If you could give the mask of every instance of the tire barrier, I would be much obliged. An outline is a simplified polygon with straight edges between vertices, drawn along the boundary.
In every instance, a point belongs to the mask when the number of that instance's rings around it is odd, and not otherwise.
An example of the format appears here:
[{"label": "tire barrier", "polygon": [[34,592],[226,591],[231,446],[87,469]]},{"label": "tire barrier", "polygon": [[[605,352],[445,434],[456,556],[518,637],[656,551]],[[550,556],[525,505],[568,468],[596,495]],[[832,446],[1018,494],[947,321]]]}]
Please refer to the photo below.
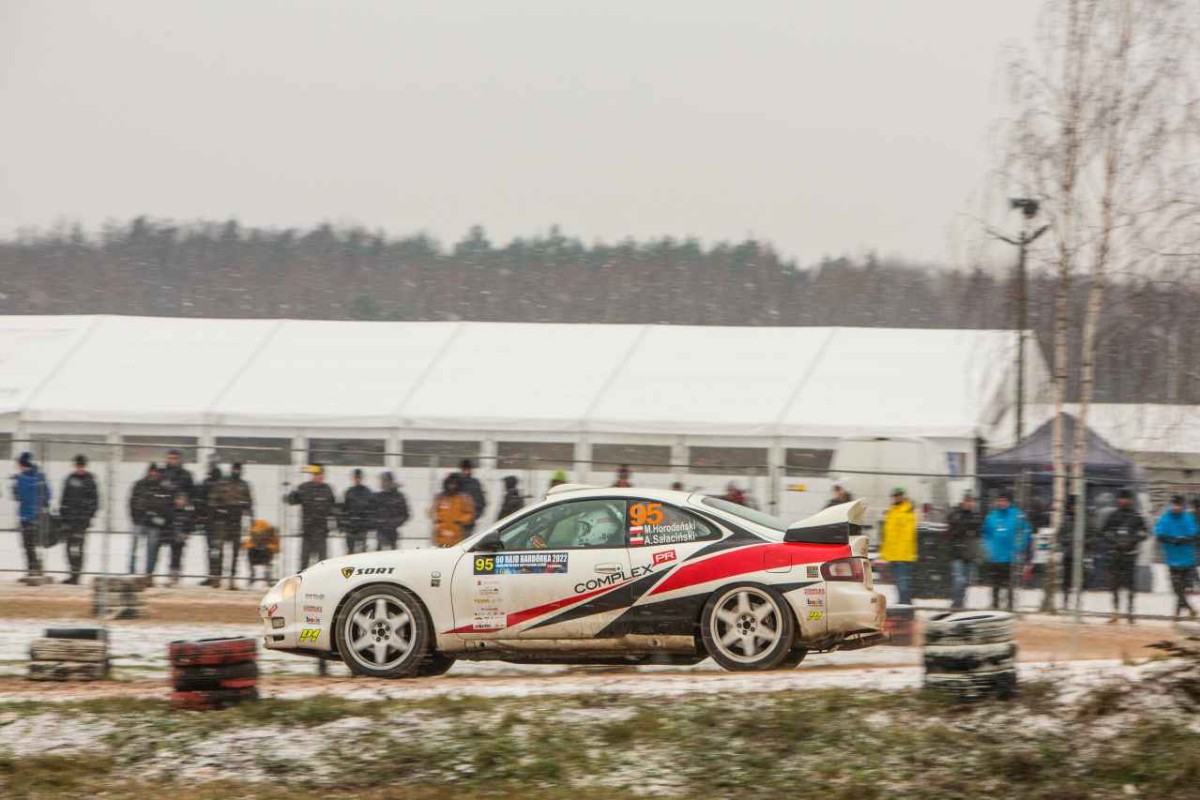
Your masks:
[{"label": "tire barrier", "polygon": [[108,644],[104,629],[83,626],[82,628],[55,628],[47,629],[44,636],[33,641],[30,648],[30,661],[27,675],[29,680],[42,681],[91,681],[106,678],[109,669]]},{"label": "tire barrier", "polygon": [[93,582],[93,615],[99,617],[103,614],[106,619],[130,619],[139,618],[144,615],[144,608],[141,597],[141,593],[144,587],[144,581],[138,577],[110,577]]},{"label": "tire barrier", "polygon": [[925,669],[924,686],[962,700],[974,700],[992,697],[1006,699],[1015,694],[1017,685],[1016,667],[1017,645],[1012,641],[1014,617],[1009,613],[985,611],[981,612],[942,612],[930,618],[925,625],[924,665]]},{"label": "tire barrier", "polygon": [[887,638],[886,644],[897,646],[910,646],[914,643],[915,609],[910,605],[895,605],[887,607],[884,628]]},{"label": "tire barrier", "polygon": [[258,699],[257,639],[247,637],[223,637],[188,641],[176,641],[169,644],[168,653],[172,669],[173,689],[171,700],[172,707],[179,710],[216,710]]}]

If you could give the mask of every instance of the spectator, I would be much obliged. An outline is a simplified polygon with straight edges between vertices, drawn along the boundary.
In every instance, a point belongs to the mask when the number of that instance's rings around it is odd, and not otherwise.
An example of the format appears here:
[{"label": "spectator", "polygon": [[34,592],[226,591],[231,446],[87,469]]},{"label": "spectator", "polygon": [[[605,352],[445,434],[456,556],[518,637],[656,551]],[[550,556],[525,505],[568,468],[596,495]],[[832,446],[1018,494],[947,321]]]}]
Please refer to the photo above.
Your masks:
[{"label": "spectator", "polygon": [[236,463],[231,466],[229,475],[210,487],[207,502],[216,548],[215,563],[210,564],[210,585],[220,589],[225,551],[230,550],[229,590],[234,590],[238,557],[241,547],[243,518],[253,519],[253,498],[249,484],[242,477],[242,464]]},{"label": "spectator", "polygon": [[169,586],[178,586],[182,567],[182,557],[187,539],[195,531],[195,510],[187,493],[180,491],[174,496],[171,514],[163,535],[158,542],[159,546],[168,545],[170,550],[169,575]]},{"label": "spectator", "polygon": [[958,610],[965,608],[966,595],[970,585],[975,564],[978,559],[981,521],[976,509],[974,497],[968,492],[963,497],[959,505],[950,514],[947,521],[947,533],[951,562],[952,588],[951,609]]},{"label": "spectator", "polygon": [[[1066,498],[1062,519],[1056,535],[1061,555],[1060,584],[1063,608],[1068,608],[1073,573],[1076,509],[1076,497],[1072,495]],[[1047,525],[1049,521],[1049,515],[1047,515]]]},{"label": "spectator", "polygon": [[826,508],[850,502],[854,499],[849,490],[849,484],[847,480],[843,478],[839,478],[832,483],[832,495],[826,506]]},{"label": "spectator", "polygon": [[548,489],[552,489],[558,486],[567,484],[569,479],[567,473],[563,470],[558,470],[552,474]]},{"label": "spectator", "polygon": [[912,503],[906,496],[903,488],[897,487],[892,492],[893,503],[883,519],[880,557],[891,563],[892,576],[897,588],[899,604],[908,605],[912,603],[912,565],[917,559],[917,542],[916,517]]},{"label": "spectator", "polygon": [[310,564],[326,560],[329,522],[335,511],[336,498],[332,490],[325,482],[325,473],[322,464],[312,464],[305,470],[312,477],[287,495],[286,502],[291,505],[299,505],[301,509],[302,544],[299,571],[305,570]]},{"label": "spectator", "polygon": [[616,479],[613,485],[614,488],[632,488],[631,477],[631,471],[629,465],[621,464],[616,473]]},{"label": "spectator", "polygon": [[190,501],[195,489],[193,474],[183,466],[181,452],[177,449],[170,449],[167,453],[165,467],[162,471],[162,482],[165,489],[173,495],[182,492],[188,495]]},{"label": "spectator", "polygon": [[1134,624],[1135,574],[1137,561],[1141,545],[1148,537],[1144,519],[1134,506],[1134,494],[1126,488],[1119,493],[1116,510],[1107,517],[1101,535],[1109,550],[1109,581],[1112,594],[1113,610],[1109,623],[1116,624],[1119,618],[1119,593],[1123,587],[1127,592],[1127,622]]},{"label": "spectator", "polygon": [[135,483],[130,496],[129,507],[133,528],[129,564],[129,574],[136,573],[136,556],[140,545],[146,552],[146,573],[148,583],[156,568],[159,538],[169,519],[173,502],[171,493],[166,490],[162,482],[161,471],[156,463],[151,462],[144,477]]},{"label": "spectator", "polygon": [[744,506],[748,505],[747,500],[747,495],[732,481],[727,484],[722,500],[723,499],[728,502]]},{"label": "spectator", "polygon": [[474,518],[463,527],[463,536],[469,536],[474,531],[477,520],[481,517],[484,512],[486,498],[481,484],[473,475],[473,464],[469,459],[465,459],[460,463],[459,490],[472,500]]},{"label": "spectator", "polygon": [[27,566],[27,576],[31,578],[39,578],[43,575],[41,558],[39,552],[42,517],[51,500],[51,490],[43,474],[33,461],[31,453],[23,451],[17,460],[18,474],[14,476],[12,490],[14,498],[18,501],[18,516]]},{"label": "spectator", "polygon": [[1000,608],[1000,596],[1003,589],[1007,596],[1005,608],[1010,610],[1014,607],[1011,571],[1030,541],[1032,530],[1022,511],[1014,505],[1011,492],[1005,491],[996,498],[994,507],[988,514],[984,522],[982,533],[987,581],[992,590],[992,608]]},{"label": "spectator", "polygon": [[375,496],[375,514],[377,529],[377,550],[393,550],[397,548],[400,528],[411,517],[406,497],[399,489],[399,485],[390,471],[386,471],[381,474],[381,489]]},{"label": "spectator", "polygon": [[64,481],[59,514],[65,542],[70,575],[63,583],[75,585],[79,583],[83,567],[85,535],[98,509],[99,496],[95,477],[87,470],[88,458],[81,454],[74,458],[75,469]]},{"label": "spectator", "polygon": [[263,567],[263,580],[268,587],[274,583],[273,568],[273,559],[280,551],[280,538],[277,528],[260,519],[253,522],[245,546],[248,552],[247,556],[250,567],[250,587],[257,579],[255,570],[259,567]]},{"label": "spectator", "polygon": [[1190,606],[1187,595],[1190,576],[1196,565],[1197,519],[1185,508],[1184,499],[1181,495],[1174,495],[1171,500],[1170,506],[1157,521],[1155,535],[1162,545],[1176,599],[1175,616],[1179,615],[1186,609],[1190,617],[1196,618],[1196,610]]},{"label": "spectator", "polygon": [[221,556],[221,543],[211,509],[209,499],[218,483],[223,480],[223,475],[218,464],[212,464],[207,476],[200,486],[196,488],[193,506],[195,510],[197,527],[202,527],[205,537],[209,577],[200,582],[201,586],[219,587],[221,570],[219,563]]},{"label": "spectator", "polygon": [[671,485],[671,490],[676,491],[686,491],[683,483],[679,481],[674,481]]},{"label": "spectator", "polygon": [[524,507],[524,499],[518,489],[518,476],[510,475],[504,478],[505,494],[496,520],[503,519],[520,510]]},{"label": "spectator", "polygon": [[436,498],[430,512],[434,525],[433,543],[439,547],[449,547],[459,543],[465,537],[467,528],[476,518],[473,502],[469,495],[461,491],[459,474],[450,474],[445,478],[442,491]]},{"label": "spectator", "polygon": [[345,491],[341,511],[341,528],[346,538],[347,553],[352,554],[365,552],[367,548],[367,538],[373,522],[374,508],[373,492],[363,484],[363,470],[357,467],[352,474],[352,486]]}]

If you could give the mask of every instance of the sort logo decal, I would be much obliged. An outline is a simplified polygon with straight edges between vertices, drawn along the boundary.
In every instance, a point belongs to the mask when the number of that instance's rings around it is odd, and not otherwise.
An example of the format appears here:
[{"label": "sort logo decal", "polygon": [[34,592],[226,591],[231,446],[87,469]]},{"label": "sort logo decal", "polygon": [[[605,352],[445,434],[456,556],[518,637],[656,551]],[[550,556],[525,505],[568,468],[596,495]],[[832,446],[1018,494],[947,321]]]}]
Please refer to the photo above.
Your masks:
[{"label": "sort logo decal", "polygon": [[303,629],[300,634],[299,639],[301,643],[309,642],[313,643],[317,642],[320,634],[320,629]]},{"label": "sort logo decal", "polygon": [[344,578],[348,579],[352,577],[372,575],[381,575],[394,573],[394,567],[383,567],[357,568],[349,566],[341,568],[340,572]]}]

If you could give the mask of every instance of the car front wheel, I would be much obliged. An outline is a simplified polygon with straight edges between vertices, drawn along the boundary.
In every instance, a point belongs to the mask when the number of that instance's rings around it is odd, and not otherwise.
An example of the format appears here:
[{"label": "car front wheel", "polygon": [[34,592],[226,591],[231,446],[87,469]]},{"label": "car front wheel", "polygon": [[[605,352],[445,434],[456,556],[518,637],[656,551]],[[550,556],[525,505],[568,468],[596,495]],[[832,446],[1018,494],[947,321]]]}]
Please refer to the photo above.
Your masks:
[{"label": "car front wheel", "polygon": [[795,633],[795,618],[785,599],[771,587],[747,583],[725,587],[711,595],[703,610],[701,631],[704,644],[710,656],[725,669],[735,671],[769,670],[780,666],[792,650]]},{"label": "car front wheel", "polygon": [[338,650],[347,666],[354,674],[374,677],[401,678],[414,676],[425,660],[429,650],[430,629],[423,607],[412,593],[399,586],[375,585],[360,588],[351,594],[338,618],[336,630]]}]

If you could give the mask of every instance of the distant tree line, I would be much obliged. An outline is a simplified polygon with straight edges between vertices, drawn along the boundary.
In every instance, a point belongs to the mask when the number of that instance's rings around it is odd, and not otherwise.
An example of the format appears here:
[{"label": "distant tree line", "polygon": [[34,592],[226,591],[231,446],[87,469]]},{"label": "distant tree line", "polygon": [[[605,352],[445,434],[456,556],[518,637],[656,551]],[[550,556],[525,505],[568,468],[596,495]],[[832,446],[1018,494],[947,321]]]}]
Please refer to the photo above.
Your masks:
[{"label": "distant tree line", "polygon": [[[23,233],[0,244],[0,314],[115,314],[196,317],[391,320],[450,320],[731,325],[1012,328],[1015,315],[1012,270],[992,267],[954,270],[879,258],[827,258],[806,267],[781,257],[770,245],[752,240],[703,246],[693,240],[664,239],[588,245],[553,228],[547,235],[495,245],[478,226],[449,248],[422,234],[398,238],[361,228],[322,225],[307,231],[245,228],[235,221],[180,224],[140,218],[90,234],[78,227]],[[1132,278],[1113,287],[1106,299],[1098,341],[1096,402],[1200,402],[1200,340],[1190,328],[1200,317],[1200,290],[1187,283]],[[1052,336],[1055,282],[1051,274],[1035,270],[1030,285],[1030,320],[1045,354]],[[1075,282],[1070,299],[1074,346],[1078,346],[1088,283]]]}]

